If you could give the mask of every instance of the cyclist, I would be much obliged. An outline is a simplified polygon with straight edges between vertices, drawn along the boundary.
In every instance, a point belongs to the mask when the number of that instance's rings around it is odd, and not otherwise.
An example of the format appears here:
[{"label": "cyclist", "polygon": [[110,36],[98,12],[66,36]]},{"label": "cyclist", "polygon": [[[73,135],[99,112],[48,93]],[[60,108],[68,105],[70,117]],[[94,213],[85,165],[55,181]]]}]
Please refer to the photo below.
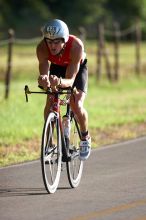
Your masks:
[{"label": "cyclist", "polygon": [[[84,46],[81,40],[75,36],[69,34],[69,30],[66,24],[61,20],[57,19],[53,19],[46,23],[43,29],[43,38],[37,47],[37,55],[39,63],[39,70],[40,74],[38,80],[39,85],[45,88],[49,87],[51,85],[54,89],[58,87],[69,87],[71,86],[76,87],[76,92],[72,98],[71,96],[70,102],[71,108],[77,118],[78,122],[80,126],[82,136],[80,144],[80,159],[85,160],[89,157],[91,150],[91,138],[88,131],[88,114],[83,105],[87,91],[88,73],[87,67],[86,63],[87,63],[86,55],[84,51]],[[50,99],[48,95],[46,102],[44,110],[44,117],[46,118],[49,112]]]}]

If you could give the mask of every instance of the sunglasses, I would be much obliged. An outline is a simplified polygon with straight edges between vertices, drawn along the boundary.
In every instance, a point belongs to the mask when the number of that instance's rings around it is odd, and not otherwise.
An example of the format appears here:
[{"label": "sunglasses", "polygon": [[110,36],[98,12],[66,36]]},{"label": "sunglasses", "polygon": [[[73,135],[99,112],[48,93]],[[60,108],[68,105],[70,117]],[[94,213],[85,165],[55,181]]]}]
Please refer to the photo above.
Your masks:
[{"label": "sunglasses", "polygon": [[56,45],[64,41],[63,40],[62,38],[51,40],[53,39],[45,38],[46,42],[51,45],[52,44],[56,44]]}]

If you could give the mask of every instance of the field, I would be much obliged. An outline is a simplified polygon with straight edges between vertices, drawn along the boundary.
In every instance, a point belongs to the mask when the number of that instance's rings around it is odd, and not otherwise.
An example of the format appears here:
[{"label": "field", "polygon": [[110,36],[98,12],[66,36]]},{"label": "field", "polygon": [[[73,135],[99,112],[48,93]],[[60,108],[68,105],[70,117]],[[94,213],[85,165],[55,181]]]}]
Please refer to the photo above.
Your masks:
[{"label": "field", "polygon": [[[126,44],[122,45],[121,49],[122,55],[120,59],[121,64],[120,75],[120,80],[115,83],[108,82],[105,76],[104,63],[103,66],[103,74],[100,82],[97,81],[96,76],[96,53],[97,51],[95,41],[93,42],[87,42],[86,47],[88,56],[89,70],[89,86],[88,93],[85,104],[89,114],[89,129],[92,137],[93,147],[97,147],[141,136],[146,134],[146,104],[145,100],[146,94],[146,76],[144,73],[145,62],[144,64],[144,57],[142,61],[143,65],[142,68],[143,72],[140,76],[136,76],[134,72],[134,64],[133,45]],[[23,161],[35,159],[39,157],[40,153],[40,143],[43,124],[43,108],[45,100],[45,96],[41,95],[30,95],[28,104],[25,102],[24,89],[25,84],[29,85],[31,89],[38,90],[37,85],[37,78],[38,74],[37,65],[37,60],[35,56],[35,49],[34,45],[24,46],[17,45],[14,49],[13,64],[13,72],[10,90],[10,96],[8,100],[4,100],[4,77],[6,62],[6,48],[2,47],[2,58],[0,62],[1,81],[0,86],[0,138],[0,165],[2,166]],[[142,46],[142,58],[144,55],[144,49],[145,45]],[[111,61],[113,64],[113,58],[111,55]],[[110,44],[108,48],[112,48]],[[132,51],[131,56],[129,51]]]}]

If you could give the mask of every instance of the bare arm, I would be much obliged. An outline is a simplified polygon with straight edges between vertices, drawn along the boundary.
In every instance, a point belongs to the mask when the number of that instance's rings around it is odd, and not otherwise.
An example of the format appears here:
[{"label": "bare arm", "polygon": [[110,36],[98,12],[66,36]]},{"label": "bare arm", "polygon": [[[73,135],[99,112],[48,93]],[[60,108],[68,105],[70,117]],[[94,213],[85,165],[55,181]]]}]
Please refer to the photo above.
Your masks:
[{"label": "bare arm", "polygon": [[41,75],[47,75],[49,70],[49,65],[47,57],[47,51],[45,46],[43,42],[41,42],[37,47],[36,52],[39,63],[39,71]]},{"label": "bare arm", "polygon": [[40,85],[45,88],[47,88],[49,85],[48,73],[49,69],[49,65],[47,57],[47,51],[45,46],[42,41],[37,47],[37,48],[36,52],[39,63],[39,70],[40,76],[39,74],[38,81],[39,85]]},{"label": "bare arm", "polygon": [[81,42],[79,41],[74,41],[73,44],[70,56],[71,57],[71,61],[67,68],[66,73],[66,78],[61,80],[61,87],[68,87],[73,85],[75,78],[79,70],[80,64],[81,58],[82,60],[83,50],[83,46]]}]

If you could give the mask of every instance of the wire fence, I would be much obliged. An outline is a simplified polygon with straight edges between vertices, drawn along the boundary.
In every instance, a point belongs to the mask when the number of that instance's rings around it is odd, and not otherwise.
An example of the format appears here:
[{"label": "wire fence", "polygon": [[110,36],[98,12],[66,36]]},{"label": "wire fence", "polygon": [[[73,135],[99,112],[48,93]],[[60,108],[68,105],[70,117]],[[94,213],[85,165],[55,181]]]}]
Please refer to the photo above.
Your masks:
[{"label": "wire fence", "polygon": [[[104,59],[105,63],[106,72],[107,78],[111,81],[115,80],[116,81],[119,79],[120,75],[120,46],[121,38],[126,36],[130,34],[134,36],[135,40],[133,43],[135,50],[134,54],[135,58],[135,64],[134,62],[135,69],[135,73],[140,76],[141,70],[141,50],[142,32],[142,28],[141,23],[137,20],[136,24],[124,30],[120,30],[120,27],[118,23],[114,23],[113,28],[113,30],[109,30],[105,29],[104,25],[100,24],[98,27],[98,42],[97,61],[97,78],[100,79],[103,71],[102,70],[102,59]],[[114,62],[114,70],[112,70],[112,67],[110,59],[111,54],[110,53],[106,43],[106,38],[110,36],[111,38],[112,36],[113,51],[113,55],[114,59],[113,64]]]},{"label": "wire fence", "polygon": [[[12,72],[12,68],[14,60],[13,61],[14,50],[14,48],[16,53],[16,48],[13,46],[19,46],[19,45],[23,46],[36,45],[41,39],[41,37],[37,37],[29,39],[23,39],[15,38],[15,33],[13,29],[9,29],[8,32],[8,39],[1,40],[0,43],[0,48],[5,52],[5,56],[4,56],[6,64],[5,71],[5,80],[4,78],[5,84],[5,99],[8,99],[10,90],[10,84]],[[28,67],[28,62],[27,64],[23,62],[24,53],[28,55],[26,56],[30,56],[30,64],[31,62],[31,56],[29,55],[35,56],[34,51],[25,51],[25,49],[18,52],[17,55],[20,61],[19,61],[17,66],[23,65],[23,67],[25,70],[27,65]],[[4,71],[1,66],[0,70],[1,72]],[[0,61],[4,63],[4,60],[0,59],[2,60]],[[4,64],[3,65],[4,67]]]},{"label": "wire fence", "polygon": [[[97,65],[96,71],[96,75],[98,80],[100,80],[102,76],[103,72],[102,60],[104,60],[106,73],[106,76],[109,81],[117,81],[120,77],[120,44],[121,38],[123,38],[132,33],[135,37],[135,42],[133,42],[133,43],[135,50],[134,54],[135,58],[135,62],[134,65],[135,69],[135,73],[140,76],[141,70],[141,51],[142,31],[142,27],[141,23],[137,20],[136,24],[124,30],[120,30],[120,27],[118,23],[114,23],[113,28],[113,30],[106,29],[103,24],[99,24],[98,29],[97,49],[96,60],[97,60],[96,67]],[[6,100],[9,96],[10,85],[12,69],[12,58],[14,53],[13,49],[14,45],[25,45],[23,46],[30,45],[35,45],[42,39],[41,37],[37,37],[29,39],[23,39],[15,38],[15,34],[13,30],[11,29],[9,30],[8,31],[8,39],[1,40],[0,43],[0,48],[5,47],[7,50],[6,60],[5,83],[5,98]],[[111,48],[108,48],[106,42],[106,38],[109,38],[107,37],[112,37],[112,43],[113,47],[111,53]],[[80,38],[85,41],[86,34],[85,29],[81,28],[80,29]],[[27,52],[23,51],[23,53],[28,53],[28,57],[32,51]],[[111,54],[113,58],[111,63]],[[26,65],[27,64],[24,64],[24,69]],[[22,51],[20,55],[21,57],[22,55]],[[31,56],[30,61],[30,63],[32,58]],[[31,55],[34,56],[34,54]]]}]

